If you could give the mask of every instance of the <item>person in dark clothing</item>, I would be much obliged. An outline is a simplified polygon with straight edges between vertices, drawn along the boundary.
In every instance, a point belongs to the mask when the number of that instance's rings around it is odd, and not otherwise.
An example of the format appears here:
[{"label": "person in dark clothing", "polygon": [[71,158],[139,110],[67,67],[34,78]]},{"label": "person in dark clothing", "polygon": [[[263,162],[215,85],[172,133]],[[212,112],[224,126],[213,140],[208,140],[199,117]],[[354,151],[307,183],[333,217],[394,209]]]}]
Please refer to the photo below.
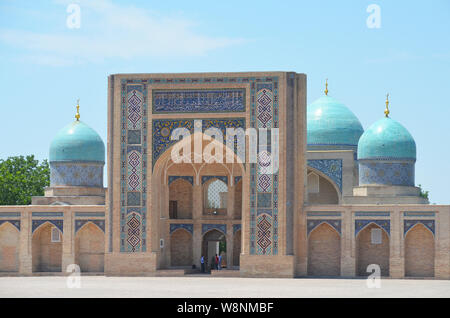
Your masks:
[{"label": "person in dark clothing", "polygon": [[219,260],[217,253],[215,256],[215,269],[218,270]]}]

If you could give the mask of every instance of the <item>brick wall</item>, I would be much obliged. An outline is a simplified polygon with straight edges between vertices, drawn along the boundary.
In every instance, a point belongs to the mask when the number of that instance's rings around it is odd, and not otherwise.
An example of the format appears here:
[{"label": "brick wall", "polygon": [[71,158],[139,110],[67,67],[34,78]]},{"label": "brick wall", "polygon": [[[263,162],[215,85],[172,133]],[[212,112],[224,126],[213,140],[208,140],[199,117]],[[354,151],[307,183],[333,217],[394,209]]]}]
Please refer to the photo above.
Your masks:
[{"label": "brick wall", "polygon": [[356,242],[356,247],[357,255],[356,259],[357,267],[357,276],[367,276],[372,273],[367,273],[367,269],[368,265],[373,264],[378,264],[381,268],[381,276],[389,276],[389,266],[390,248],[389,237],[383,229],[382,232],[382,244],[371,244],[371,230],[374,228],[380,228],[374,224],[370,224],[366,227],[358,234]]},{"label": "brick wall", "polygon": [[171,266],[191,266],[193,263],[193,247],[192,249],[193,240],[192,235],[187,231],[183,229],[179,229],[172,233],[171,238],[170,246],[171,254]]},{"label": "brick wall", "polygon": [[19,265],[18,254],[19,256],[19,233],[17,229],[11,224],[5,221],[0,227],[0,272],[11,272],[18,271]]},{"label": "brick wall", "polygon": [[79,265],[82,272],[103,272],[104,268],[104,258],[105,242],[104,233],[95,225],[91,223],[88,223],[77,232],[75,240],[75,262]]},{"label": "brick wall", "polygon": [[434,277],[434,258],[435,254],[434,239],[432,233],[421,224],[418,224],[408,231],[405,240],[405,276],[422,277]]},{"label": "brick wall", "polygon": [[177,219],[188,219],[192,218],[193,198],[192,193],[192,185],[184,179],[178,179],[169,185],[169,200],[173,201],[177,201]]},{"label": "brick wall", "polygon": [[308,241],[308,275],[313,276],[340,276],[340,264],[341,246],[340,237],[338,233],[326,223],[323,223],[311,232]]}]

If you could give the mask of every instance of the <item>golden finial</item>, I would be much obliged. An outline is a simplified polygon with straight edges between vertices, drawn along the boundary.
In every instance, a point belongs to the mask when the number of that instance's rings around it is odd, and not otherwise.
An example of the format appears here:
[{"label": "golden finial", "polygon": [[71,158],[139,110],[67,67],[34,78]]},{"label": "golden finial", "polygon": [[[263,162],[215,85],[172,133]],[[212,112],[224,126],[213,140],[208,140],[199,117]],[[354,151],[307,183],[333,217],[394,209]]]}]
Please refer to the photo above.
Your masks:
[{"label": "golden finial", "polygon": [[328,79],[326,79],[326,87],[324,93],[325,91],[325,95],[329,94],[328,93],[328,81],[327,83]]},{"label": "golden finial", "polygon": [[389,117],[390,112],[389,109],[389,92],[386,96],[386,108],[384,112],[384,113],[386,117]]},{"label": "golden finial", "polygon": [[80,118],[79,107],[80,107],[79,104],[79,99],[77,99],[77,104],[76,109],[77,107],[77,112],[75,116],[75,117],[78,122]]}]

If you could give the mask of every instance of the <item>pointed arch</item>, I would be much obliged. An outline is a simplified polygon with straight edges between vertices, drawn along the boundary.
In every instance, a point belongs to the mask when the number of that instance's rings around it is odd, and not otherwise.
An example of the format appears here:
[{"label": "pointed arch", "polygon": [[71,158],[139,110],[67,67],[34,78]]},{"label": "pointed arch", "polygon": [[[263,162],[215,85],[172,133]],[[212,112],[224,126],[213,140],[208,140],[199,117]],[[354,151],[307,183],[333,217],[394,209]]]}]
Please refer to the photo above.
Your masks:
[{"label": "pointed arch", "polygon": [[19,268],[19,261],[20,231],[13,223],[9,221],[4,222],[0,223],[0,272],[18,272]]},{"label": "pointed arch", "polygon": [[319,193],[308,193],[308,202],[316,204],[339,204],[342,198],[342,194],[340,189],[336,183],[328,176],[319,170],[308,166],[307,168],[308,174],[313,173],[319,177]]},{"label": "pointed arch", "polygon": [[434,277],[435,257],[435,239],[432,231],[423,224],[418,222],[408,230],[405,236],[405,242],[404,246],[405,256],[405,276],[410,277]]},{"label": "pointed arch", "polygon": [[341,240],[340,233],[331,225],[327,221],[321,222],[312,229],[308,235],[308,266],[307,271],[309,276],[340,276],[341,250]]},{"label": "pointed arch", "polygon": [[[357,276],[368,276],[367,267],[371,264],[376,264],[380,266],[382,276],[389,276],[390,250],[390,238],[387,231],[380,225],[374,222],[368,222],[368,224],[364,225],[356,235],[356,258]],[[372,229],[376,229],[374,228],[381,229],[381,244],[372,244]]]},{"label": "pointed arch", "polygon": [[177,227],[170,235],[170,263],[172,267],[177,267],[181,266],[186,267],[190,267],[193,263],[193,235],[186,229],[181,227]]},{"label": "pointed arch", "polygon": [[76,233],[75,238],[75,262],[80,266],[81,272],[103,272],[104,270],[105,237],[104,231],[95,223],[91,221],[88,221],[81,226]]},{"label": "pointed arch", "polygon": [[[32,236],[32,266],[33,272],[62,272],[62,246],[63,238],[62,231],[52,222],[47,220],[35,227]],[[60,241],[56,242],[52,241],[51,237],[53,228],[57,228],[60,233]]]}]

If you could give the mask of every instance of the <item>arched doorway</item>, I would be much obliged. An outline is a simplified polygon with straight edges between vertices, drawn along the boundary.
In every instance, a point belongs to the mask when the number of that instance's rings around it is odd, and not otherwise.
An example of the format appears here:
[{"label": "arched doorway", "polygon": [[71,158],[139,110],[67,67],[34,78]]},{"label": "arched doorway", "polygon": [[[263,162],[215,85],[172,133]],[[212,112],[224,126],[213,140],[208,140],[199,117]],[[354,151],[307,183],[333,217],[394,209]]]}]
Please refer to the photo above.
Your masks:
[{"label": "arched doorway", "polygon": [[405,239],[405,276],[414,277],[434,277],[434,270],[435,250],[434,237],[430,230],[426,228],[422,223],[418,223],[407,232]]},{"label": "arched doorway", "polygon": [[75,262],[79,265],[82,272],[104,272],[104,261],[105,241],[104,232],[94,224],[88,221],[76,234],[75,241]]},{"label": "arched doorway", "polygon": [[307,184],[308,204],[339,204],[339,194],[336,185],[319,173],[309,169],[307,179]]},{"label": "arched doorway", "polygon": [[[382,276],[389,276],[389,268],[390,246],[389,237],[383,228],[374,223],[370,223],[358,233],[356,240],[356,248],[357,256],[356,260],[357,266],[357,272],[358,276],[367,276],[371,274],[367,272],[367,267],[371,264],[376,264],[380,266]],[[381,239],[377,241],[372,240],[377,236]]]},{"label": "arched doorway", "polygon": [[241,244],[241,230],[237,230],[234,234],[233,241],[233,266],[238,267],[240,266],[240,262]]},{"label": "arched doorway", "polygon": [[307,271],[309,276],[340,276],[341,248],[341,242],[339,233],[327,223],[324,222],[319,225],[309,234],[308,241],[308,267]]},{"label": "arched doorway", "polygon": [[0,272],[17,272],[19,269],[19,243],[20,235],[18,230],[15,226],[8,222],[3,222],[5,223],[0,224]]},{"label": "arched doorway", "polygon": [[63,235],[57,227],[50,223],[46,222],[37,228],[34,232],[32,238],[32,266],[33,272],[61,272],[62,268],[62,245]]},{"label": "arched doorway", "polygon": [[193,262],[193,248],[192,246],[193,242],[193,238],[191,233],[184,229],[181,228],[176,230],[171,234],[170,239],[170,253],[171,266],[175,267],[182,266],[192,266]]},{"label": "arched doorway", "polygon": [[222,262],[226,261],[226,235],[220,231],[214,229],[207,232],[203,235],[202,246],[202,255],[204,255],[207,263],[206,268],[208,270],[210,270],[212,265],[214,264],[213,259],[216,255],[222,255]]},{"label": "arched doorway", "polygon": [[212,178],[204,184],[204,196],[203,194],[204,202],[204,215],[227,215],[227,207],[228,189],[228,185],[223,181],[216,178]]}]

